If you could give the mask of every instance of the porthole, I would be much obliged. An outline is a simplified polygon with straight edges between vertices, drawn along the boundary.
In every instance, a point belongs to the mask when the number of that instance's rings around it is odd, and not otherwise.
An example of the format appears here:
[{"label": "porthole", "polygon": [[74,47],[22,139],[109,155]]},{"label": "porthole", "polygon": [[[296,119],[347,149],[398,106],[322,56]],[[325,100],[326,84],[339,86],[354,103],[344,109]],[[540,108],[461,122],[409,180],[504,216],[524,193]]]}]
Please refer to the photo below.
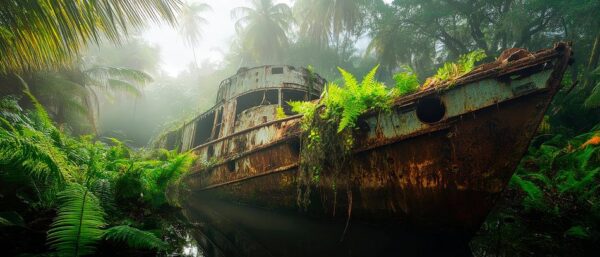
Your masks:
[{"label": "porthole", "polygon": [[429,97],[421,99],[417,104],[416,113],[418,118],[421,122],[428,123],[434,123],[438,122],[444,118],[446,112],[446,108],[444,104],[439,97]]},{"label": "porthole", "polygon": [[236,169],[236,165],[235,161],[232,160],[227,162],[227,167],[229,172],[234,172]]}]

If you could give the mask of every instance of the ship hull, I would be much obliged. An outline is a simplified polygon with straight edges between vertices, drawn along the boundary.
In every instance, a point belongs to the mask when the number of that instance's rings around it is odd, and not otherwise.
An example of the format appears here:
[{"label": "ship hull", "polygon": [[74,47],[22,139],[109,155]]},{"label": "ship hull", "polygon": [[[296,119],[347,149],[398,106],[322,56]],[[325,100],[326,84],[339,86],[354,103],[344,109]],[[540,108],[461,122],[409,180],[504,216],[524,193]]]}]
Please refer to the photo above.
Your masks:
[{"label": "ship hull", "polygon": [[[185,205],[217,228],[236,227],[244,218],[233,217],[226,211],[219,212],[215,206],[238,206],[241,214],[245,208],[256,208],[276,214],[294,213],[295,218],[307,218],[334,226],[342,241],[354,227],[363,224],[380,228],[370,231],[410,231],[431,235],[446,235],[453,240],[467,242],[478,229],[506,186],[533,138],[553,97],[559,89],[563,74],[570,60],[570,48],[562,43],[553,49],[539,52],[528,59],[516,61],[510,65],[480,71],[441,90],[430,90],[396,101],[390,111],[368,113],[360,117],[354,136],[353,154],[342,170],[335,173],[327,166],[308,185],[299,173],[301,134],[298,117],[291,117],[242,131],[193,150],[202,158],[207,160],[214,154],[223,158],[210,166],[199,167],[183,179],[191,193]],[[380,243],[395,237],[362,232],[364,238]],[[231,230],[227,240],[239,239],[236,230]],[[272,227],[262,232],[277,229]],[[224,224],[221,219],[230,220]]]},{"label": "ship hull", "polygon": [[[348,178],[331,176],[326,172],[322,173],[318,185],[311,188],[310,204],[306,214],[314,217],[347,219],[350,204],[352,219],[384,224],[398,224],[426,229],[449,230],[464,233],[472,233],[476,231],[509,180],[537,129],[538,125],[551,98],[552,91],[545,91],[486,108],[448,122],[438,128],[414,137],[356,153],[348,167]],[[288,169],[196,192],[209,195],[213,198],[228,202],[253,205],[276,210],[302,210],[298,205],[297,167]],[[272,146],[248,159],[263,157],[265,162],[282,167],[288,162],[293,163],[297,155],[297,143],[292,140]],[[337,188],[333,189],[334,180],[337,180]]]}]

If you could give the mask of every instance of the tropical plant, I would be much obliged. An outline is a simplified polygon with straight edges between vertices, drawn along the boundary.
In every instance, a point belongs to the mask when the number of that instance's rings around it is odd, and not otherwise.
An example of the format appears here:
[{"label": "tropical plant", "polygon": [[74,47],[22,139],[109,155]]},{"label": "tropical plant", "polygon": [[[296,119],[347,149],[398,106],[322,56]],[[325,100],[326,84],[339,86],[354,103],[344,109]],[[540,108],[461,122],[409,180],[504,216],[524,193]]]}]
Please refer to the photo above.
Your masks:
[{"label": "tropical plant", "polygon": [[121,225],[112,227],[106,230],[103,235],[105,239],[110,240],[126,242],[129,246],[134,248],[153,249],[164,249],[167,247],[166,243],[158,238],[150,232],[137,229],[128,225]]},{"label": "tropical plant", "polygon": [[113,1],[109,2],[101,1],[69,1],[65,0],[53,1],[42,0],[36,1],[21,1],[11,0],[3,4],[0,8],[0,54],[2,58],[0,62],[0,73],[19,72],[30,70],[45,70],[62,67],[71,63],[72,58],[82,51],[83,46],[91,42],[98,43],[104,37],[114,42],[118,42],[123,34],[134,28],[139,28],[150,20],[154,21],[165,20],[170,23],[175,23],[175,12],[179,7],[179,2],[175,0],[125,1]]},{"label": "tropical plant", "polygon": [[[1,217],[2,226],[20,224],[24,228],[29,227],[30,220],[17,217],[36,217],[29,212],[53,213],[48,211],[57,207],[57,213],[48,231],[47,244],[61,256],[79,256],[94,253],[96,244],[101,240],[112,240],[121,241],[134,248],[140,247],[158,250],[167,247],[160,239],[148,232],[129,226],[120,225],[140,218],[139,212],[149,209],[156,212],[171,202],[177,202],[164,197],[169,186],[177,187],[179,177],[191,166],[196,157],[189,153],[178,154],[173,152],[163,152],[164,158],[160,160],[147,160],[135,154],[120,141],[112,139],[113,147],[97,141],[90,136],[75,139],[64,134],[53,125],[48,115],[35,97],[26,90],[26,92],[35,107],[33,111],[27,112],[19,107],[14,97],[0,99],[0,186],[0,193],[9,198],[19,199],[31,207],[26,209],[18,209],[11,215]],[[130,187],[131,194],[138,196],[138,201],[118,202],[120,181],[132,181],[139,181],[139,187]],[[112,211],[110,217],[103,214],[108,210]],[[124,183],[128,187],[132,183]]]},{"label": "tropical plant", "polygon": [[80,64],[68,69],[64,69],[60,72],[36,72],[29,75],[26,80],[33,94],[37,96],[44,105],[51,110],[51,115],[60,125],[71,121],[71,126],[77,128],[75,122],[82,118],[88,122],[90,128],[79,128],[78,132],[85,132],[96,131],[96,120],[99,113],[99,95],[111,100],[115,94],[121,93],[135,97],[141,97],[143,87],[152,81],[152,77],[144,72],[133,69],[106,66],[91,64]]},{"label": "tropical plant", "polygon": [[212,10],[209,4],[203,3],[187,3],[183,5],[180,18],[179,19],[180,34],[185,38],[185,42],[192,48],[194,59],[194,63],[196,67],[198,66],[196,58],[195,47],[199,42],[202,37],[202,27],[208,23],[208,22],[204,17],[200,16],[201,13]]},{"label": "tropical plant", "polygon": [[237,7],[231,11],[232,18],[237,19],[235,26],[236,31],[241,39],[241,46],[243,51],[247,51],[252,57],[256,64],[262,64],[273,63],[282,61],[284,50],[289,45],[288,32],[290,26],[293,21],[291,9],[287,4],[281,3],[276,4],[271,0],[251,0],[252,7]]},{"label": "tropical plant", "polygon": [[295,2],[294,9],[295,14],[298,18],[300,27],[300,35],[308,39],[320,47],[325,48],[331,43],[339,44],[340,36],[345,33],[354,36],[360,34],[360,27],[365,16],[364,10],[365,2],[353,0],[301,0]]},{"label": "tropical plant", "polygon": [[[600,107],[600,81],[598,81],[594,87],[592,87],[590,94],[585,100],[584,105],[588,108],[595,108]],[[600,66],[594,70],[591,75],[594,78],[600,77]]]},{"label": "tropical plant", "polygon": [[94,244],[101,239],[103,232],[102,228],[105,224],[104,218],[105,214],[101,207],[98,199],[85,187],[76,183],[68,185],[65,190],[58,194],[59,204],[58,214],[48,231],[48,242],[53,249],[55,249],[60,256],[79,256],[91,254],[95,252],[95,248]]},{"label": "tropical plant", "polygon": [[521,162],[510,182],[509,187],[499,207],[488,219],[482,229],[484,236],[475,240],[475,249],[497,253],[506,256],[522,256],[530,249],[534,249],[537,254],[543,255],[588,256],[596,243],[599,233],[597,228],[600,223],[599,195],[600,167],[600,124],[586,132],[575,136],[570,136],[550,130],[546,134],[538,136]]},{"label": "tropical plant", "polygon": [[480,61],[487,57],[484,51],[480,49],[460,56],[457,62],[448,62],[438,69],[435,75],[427,79],[423,86],[425,88],[434,86],[439,83],[444,81],[448,81],[451,83],[458,78],[464,75],[473,70],[475,63]]},{"label": "tropical plant", "polygon": [[408,66],[404,66],[403,69],[406,71],[397,73],[393,77],[395,84],[395,89],[397,90],[396,94],[400,96],[408,94],[415,92],[419,90],[420,84],[416,73]]}]

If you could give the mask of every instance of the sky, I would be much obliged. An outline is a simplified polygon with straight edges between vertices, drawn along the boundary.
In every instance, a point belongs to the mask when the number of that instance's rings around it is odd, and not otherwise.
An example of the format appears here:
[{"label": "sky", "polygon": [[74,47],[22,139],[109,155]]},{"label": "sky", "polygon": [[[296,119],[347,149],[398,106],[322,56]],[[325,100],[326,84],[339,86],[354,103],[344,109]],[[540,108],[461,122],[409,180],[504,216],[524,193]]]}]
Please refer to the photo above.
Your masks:
[{"label": "sky", "polygon": [[[216,63],[222,61],[224,53],[228,51],[235,34],[234,24],[235,22],[231,17],[231,10],[236,7],[244,5],[249,5],[249,0],[192,0],[188,2],[203,2],[207,3],[212,7],[212,11],[207,11],[202,15],[210,22],[204,28],[203,33],[203,37],[198,45],[195,46],[196,58],[199,64],[206,59]],[[161,69],[171,76],[175,76],[182,71],[187,69],[190,64],[194,62],[193,49],[189,46],[184,44],[184,40],[177,29],[165,24],[155,24],[150,26],[142,32],[142,38],[151,44],[160,47],[161,63]],[[287,3],[290,7],[293,6],[293,0],[279,0],[278,3]],[[393,0],[384,0],[384,2],[390,2]]]}]

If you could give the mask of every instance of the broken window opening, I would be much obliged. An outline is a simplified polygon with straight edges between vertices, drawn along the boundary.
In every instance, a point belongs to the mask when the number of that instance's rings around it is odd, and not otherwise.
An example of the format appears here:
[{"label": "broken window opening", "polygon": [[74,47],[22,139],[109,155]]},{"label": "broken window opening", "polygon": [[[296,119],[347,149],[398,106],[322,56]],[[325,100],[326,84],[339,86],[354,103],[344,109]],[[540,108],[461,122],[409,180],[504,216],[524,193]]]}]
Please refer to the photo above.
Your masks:
[{"label": "broken window opening", "polygon": [[264,105],[269,105],[278,104],[278,90],[262,90],[248,93],[241,96],[237,98],[236,116],[245,110],[249,109],[253,107]]},{"label": "broken window opening", "polygon": [[285,89],[283,90],[282,91],[282,106],[285,114],[287,115],[291,115],[295,114],[295,113],[291,111],[291,106],[286,102],[293,101],[303,101],[307,100],[307,94],[305,91],[297,90]]},{"label": "broken window opening", "polygon": [[221,107],[217,112],[217,118],[215,124],[215,129],[214,127],[212,138],[215,139],[219,137],[223,121],[223,107]]},{"label": "broken window opening", "polygon": [[196,124],[194,136],[194,140],[193,147],[206,143],[209,141],[212,131],[212,127],[214,120],[214,116],[215,116],[214,112],[212,112],[207,115],[204,116],[197,121]]},{"label": "broken window opening", "polygon": [[283,74],[283,67],[273,67],[271,70],[271,74]]},{"label": "broken window opening", "polygon": [[170,150],[172,150],[175,148],[175,144],[177,140],[177,135],[176,131],[172,131],[171,133],[170,131],[168,135],[167,133],[167,141],[165,145],[165,149],[166,148]]}]

